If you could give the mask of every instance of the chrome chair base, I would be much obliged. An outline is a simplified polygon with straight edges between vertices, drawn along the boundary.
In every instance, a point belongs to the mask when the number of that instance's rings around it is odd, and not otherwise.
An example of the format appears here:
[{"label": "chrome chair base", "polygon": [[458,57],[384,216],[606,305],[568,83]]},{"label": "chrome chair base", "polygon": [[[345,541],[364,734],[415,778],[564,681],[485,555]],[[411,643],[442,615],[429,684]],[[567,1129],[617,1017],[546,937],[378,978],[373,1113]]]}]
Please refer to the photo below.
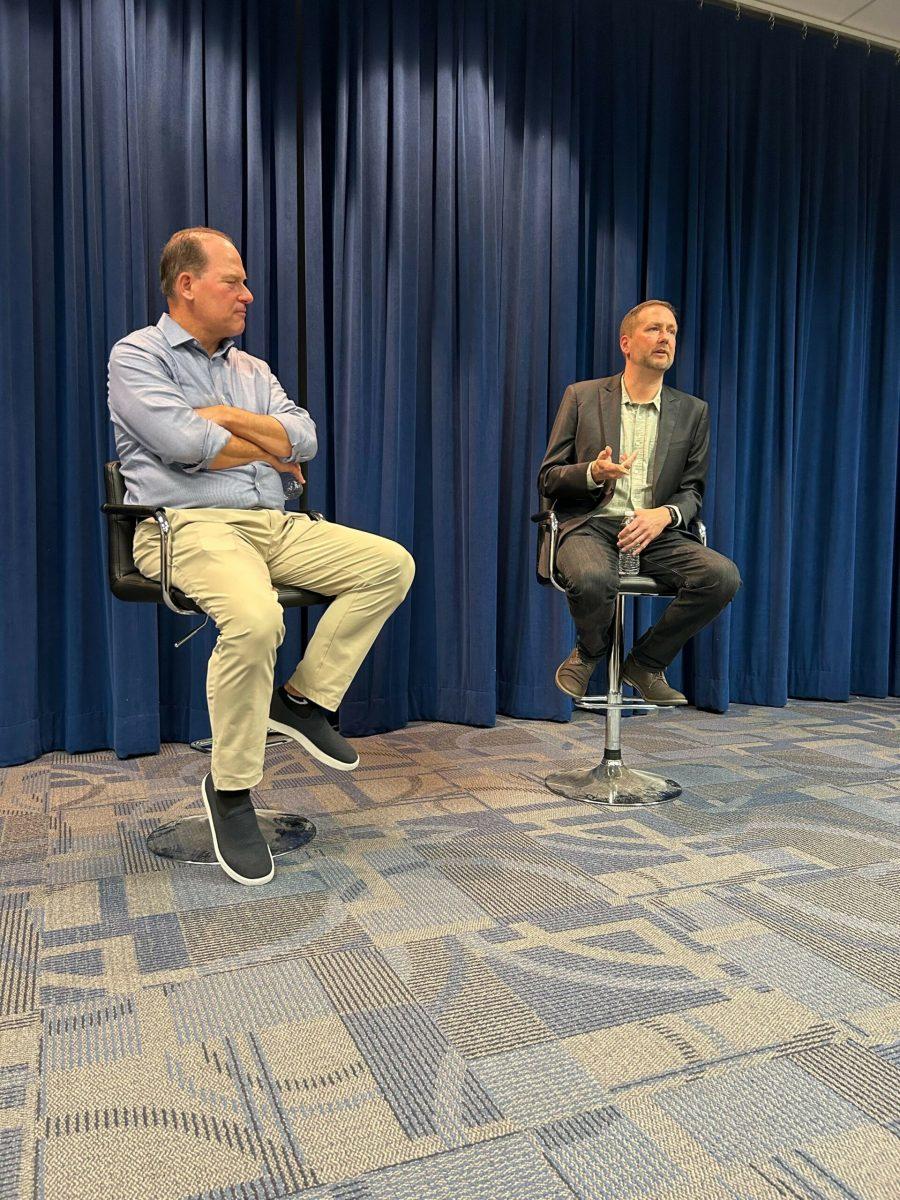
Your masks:
[{"label": "chrome chair base", "polygon": [[[589,711],[606,711],[604,760],[592,769],[557,772],[546,777],[545,784],[549,790],[573,800],[608,806],[634,807],[663,803],[677,798],[682,792],[680,785],[673,780],[623,766],[621,750],[621,720],[623,711],[650,712],[658,706],[639,697],[633,700],[623,696],[624,607],[626,596],[674,596],[676,591],[647,576],[620,576],[615,602],[607,667],[608,691],[606,695],[587,695],[576,701],[576,707]],[[556,575],[556,554],[559,541],[559,519],[552,506],[531,517],[541,531],[539,546],[539,563],[543,562],[545,549],[544,540],[549,535],[547,554],[547,580],[561,593],[566,594],[566,584]],[[695,519],[689,525],[703,546],[707,544],[705,525]]]},{"label": "chrome chair base", "polygon": [[[212,864],[217,862],[213,848],[209,823],[205,814],[182,818],[159,827],[148,835],[146,841],[148,850],[161,857],[181,862],[197,864]],[[274,810],[256,810],[260,830],[274,857],[294,851],[311,841],[316,835],[316,827],[308,818]]]},{"label": "chrome chair base", "polygon": [[554,773],[546,777],[545,784],[553,792],[573,800],[600,805],[630,807],[658,804],[673,800],[681,794],[682,788],[673,780],[624,766],[619,759],[605,759],[597,766],[588,770],[580,769]]}]

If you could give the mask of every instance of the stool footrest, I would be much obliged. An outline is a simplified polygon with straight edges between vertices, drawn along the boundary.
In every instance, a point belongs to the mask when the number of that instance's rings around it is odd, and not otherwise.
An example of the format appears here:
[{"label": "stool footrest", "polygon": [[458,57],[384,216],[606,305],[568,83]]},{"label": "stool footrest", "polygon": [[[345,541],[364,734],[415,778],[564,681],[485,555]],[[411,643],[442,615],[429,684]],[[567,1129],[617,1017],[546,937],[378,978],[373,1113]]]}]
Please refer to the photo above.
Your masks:
[{"label": "stool footrest", "polygon": [[640,711],[649,711],[657,709],[658,705],[640,700],[632,701],[627,700],[617,701],[609,701],[607,696],[586,696],[579,700],[574,701],[575,707],[589,711],[609,711],[630,709]]},{"label": "stool footrest", "polygon": [[[204,738],[189,742],[190,748],[201,753],[212,754],[213,738]],[[285,744],[292,740],[284,735],[274,732],[268,731],[266,741],[266,749],[275,746]]]},{"label": "stool footrest", "polygon": [[653,805],[670,801],[681,794],[682,789],[675,781],[643,771],[634,770],[623,765],[621,761],[604,759],[602,763],[588,770],[580,769],[554,773],[546,777],[545,784],[552,791],[569,799],[598,805],[627,807]]}]

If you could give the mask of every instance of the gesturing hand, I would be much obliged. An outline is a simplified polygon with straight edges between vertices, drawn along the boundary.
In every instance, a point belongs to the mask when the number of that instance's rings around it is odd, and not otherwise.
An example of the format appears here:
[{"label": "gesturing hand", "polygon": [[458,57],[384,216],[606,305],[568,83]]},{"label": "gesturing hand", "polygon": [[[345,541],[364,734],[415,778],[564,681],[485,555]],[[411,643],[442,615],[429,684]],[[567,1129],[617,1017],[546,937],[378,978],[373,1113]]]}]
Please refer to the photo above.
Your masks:
[{"label": "gesturing hand", "polygon": [[671,524],[672,516],[666,507],[650,509],[636,509],[634,518],[620,530],[617,542],[620,551],[639,553],[658,537],[661,532]]},{"label": "gesturing hand", "polygon": [[599,484],[606,480],[616,480],[628,474],[637,456],[637,452],[622,456],[619,463],[613,462],[611,447],[607,445],[591,464],[591,474],[595,483]]}]

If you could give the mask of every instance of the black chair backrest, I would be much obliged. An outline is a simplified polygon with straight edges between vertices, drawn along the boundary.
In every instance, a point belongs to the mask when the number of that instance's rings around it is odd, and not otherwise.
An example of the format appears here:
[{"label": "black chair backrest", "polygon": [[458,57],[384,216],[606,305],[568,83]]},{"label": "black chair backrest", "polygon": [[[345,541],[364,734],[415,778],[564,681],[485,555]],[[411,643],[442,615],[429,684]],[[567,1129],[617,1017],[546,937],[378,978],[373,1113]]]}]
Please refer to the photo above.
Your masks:
[{"label": "black chair backrest", "polygon": [[[132,548],[135,526],[135,519],[117,514],[107,514],[109,538],[108,563],[111,583],[135,570]],[[121,505],[125,503],[125,485],[118,461],[105,463],[104,474],[106,501],[109,504]]]},{"label": "black chair backrest", "polygon": [[[133,555],[133,540],[137,521],[147,517],[149,510],[141,508],[133,516],[107,512],[108,547],[107,552],[108,575],[111,592],[121,600],[139,602],[162,603],[161,584],[142,575],[135,566]],[[117,460],[104,464],[104,478],[107,504],[121,505],[125,503],[125,483]],[[194,603],[173,588],[173,597],[180,606],[199,611]]]}]

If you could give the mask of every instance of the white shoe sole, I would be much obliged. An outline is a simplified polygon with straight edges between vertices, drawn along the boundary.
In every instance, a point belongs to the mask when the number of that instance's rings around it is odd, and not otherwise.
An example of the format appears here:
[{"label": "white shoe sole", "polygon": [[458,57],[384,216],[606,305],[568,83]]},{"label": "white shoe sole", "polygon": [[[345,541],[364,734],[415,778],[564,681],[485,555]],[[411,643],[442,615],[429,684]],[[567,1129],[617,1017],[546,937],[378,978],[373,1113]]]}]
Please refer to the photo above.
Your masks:
[{"label": "white shoe sole", "polygon": [[295,741],[300,745],[314,758],[318,761],[337,770],[347,772],[355,770],[359,763],[359,755],[352,764],[342,762],[329,756],[304,735],[292,726],[269,719],[268,724],[269,730],[281,733]]},{"label": "white shoe sole", "polygon": [[205,782],[210,777],[208,773],[201,782],[201,795],[211,831],[214,851],[217,861],[227,875],[233,880],[243,885],[250,886],[262,885],[272,880],[275,872],[275,865],[270,850],[267,846],[271,866],[269,873],[265,876],[253,878],[245,877],[236,872],[224,859],[219,849],[214,822],[205,791]]}]

